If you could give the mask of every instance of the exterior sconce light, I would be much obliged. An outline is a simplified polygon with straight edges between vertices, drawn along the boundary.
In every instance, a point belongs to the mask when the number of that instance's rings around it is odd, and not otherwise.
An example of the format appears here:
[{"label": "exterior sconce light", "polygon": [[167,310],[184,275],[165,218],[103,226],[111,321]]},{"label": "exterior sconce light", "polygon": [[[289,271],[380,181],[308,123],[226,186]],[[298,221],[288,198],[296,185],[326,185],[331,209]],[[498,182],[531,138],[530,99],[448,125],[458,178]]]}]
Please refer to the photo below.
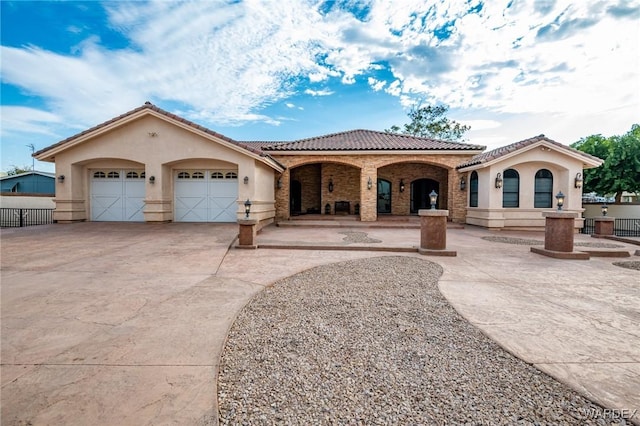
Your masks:
[{"label": "exterior sconce light", "polygon": [[601,206],[601,210],[602,216],[607,216],[608,211],[608,207],[606,203],[606,202]]},{"label": "exterior sconce light", "polygon": [[497,173],[497,175],[495,181],[495,187],[499,189],[502,188],[503,184],[503,179],[501,173]]},{"label": "exterior sconce light", "polygon": [[438,195],[435,191],[433,189],[429,195],[430,200],[431,210],[435,210],[435,208],[437,200]]},{"label": "exterior sconce light", "polygon": [[65,179],[65,176],[63,175],[59,175],[58,177],[58,181],[59,183],[63,183]]},{"label": "exterior sconce light", "polygon": [[283,185],[282,183],[282,179],[280,177],[277,181],[277,185],[276,183],[277,189],[281,189]]},{"label": "exterior sconce light", "polygon": [[150,184],[154,184],[155,182],[155,175],[154,177],[153,175],[149,177],[149,182]]},{"label": "exterior sconce light", "polygon": [[578,189],[582,188],[583,184],[582,174],[581,173],[577,173],[575,179],[575,188],[579,188]]},{"label": "exterior sconce light", "polygon": [[243,180],[243,181],[245,185],[249,183],[249,177],[247,176],[245,176]]},{"label": "exterior sconce light", "polygon": [[328,190],[329,192],[333,192],[334,188],[334,185],[331,177],[329,180],[328,186]]},{"label": "exterior sconce light", "polygon": [[245,218],[249,218],[251,206],[252,204],[249,199],[247,199],[244,204],[245,210]]},{"label": "exterior sconce light", "polygon": [[460,178],[460,190],[463,191],[466,189],[466,180],[464,176]]},{"label": "exterior sconce light", "polygon": [[371,190],[370,189],[372,188],[372,181],[371,177],[369,177],[367,183],[367,189]]},{"label": "exterior sconce light", "polygon": [[404,192],[405,188],[405,185],[403,179],[401,179],[400,182],[399,190],[400,192]]},{"label": "exterior sconce light", "polygon": [[557,201],[557,209],[558,211],[562,211],[562,208],[564,204],[565,200],[565,195],[560,191],[555,197]]}]

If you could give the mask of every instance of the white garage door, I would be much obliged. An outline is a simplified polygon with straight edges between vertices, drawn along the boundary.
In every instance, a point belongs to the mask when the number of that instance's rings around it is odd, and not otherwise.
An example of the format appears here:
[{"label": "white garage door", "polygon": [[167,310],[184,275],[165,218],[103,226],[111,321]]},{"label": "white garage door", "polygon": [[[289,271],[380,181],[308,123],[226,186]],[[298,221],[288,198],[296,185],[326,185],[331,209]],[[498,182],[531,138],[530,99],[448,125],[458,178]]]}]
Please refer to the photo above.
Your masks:
[{"label": "white garage door", "polygon": [[237,172],[228,170],[206,170],[188,171],[176,171],[175,180],[175,222],[237,222],[236,216],[238,187]]},{"label": "white garage door", "polygon": [[124,221],[141,222],[145,220],[143,214],[145,191],[145,172],[141,170],[93,170],[91,174],[91,195],[90,204],[92,221]]}]

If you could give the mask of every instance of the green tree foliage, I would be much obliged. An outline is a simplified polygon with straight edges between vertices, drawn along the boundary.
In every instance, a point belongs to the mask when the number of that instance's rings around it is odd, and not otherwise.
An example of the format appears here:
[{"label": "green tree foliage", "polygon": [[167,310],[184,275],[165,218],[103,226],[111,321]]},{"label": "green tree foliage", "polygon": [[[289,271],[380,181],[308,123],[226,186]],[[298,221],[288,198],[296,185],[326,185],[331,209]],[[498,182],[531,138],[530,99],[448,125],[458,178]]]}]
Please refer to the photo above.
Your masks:
[{"label": "green tree foliage", "polygon": [[411,121],[401,127],[394,124],[391,128],[384,130],[388,133],[399,133],[422,137],[451,141],[462,141],[465,133],[470,130],[470,126],[464,125],[448,119],[445,115],[448,110],[448,106],[444,105],[430,106],[425,106],[413,107],[408,114]]},{"label": "green tree foliage", "polygon": [[604,163],[601,167],[585,170],[584,183],[584,192],[596,192],[600,194],[615,194],[615,201],[619,203],[623,192],[640,193],[640,124],[634,124],[629,132],[621,136],[613,136],[606,138],[601,135],[594,135],[583,138],[571,145],[571,147],[603,159]]},{"label": "green tree foliage", "polygon": [[32,170],[31,166],[20,166],[12,165],[10,169],[6,171],[8,176],[12,176],[27,172],[32,171]]}]

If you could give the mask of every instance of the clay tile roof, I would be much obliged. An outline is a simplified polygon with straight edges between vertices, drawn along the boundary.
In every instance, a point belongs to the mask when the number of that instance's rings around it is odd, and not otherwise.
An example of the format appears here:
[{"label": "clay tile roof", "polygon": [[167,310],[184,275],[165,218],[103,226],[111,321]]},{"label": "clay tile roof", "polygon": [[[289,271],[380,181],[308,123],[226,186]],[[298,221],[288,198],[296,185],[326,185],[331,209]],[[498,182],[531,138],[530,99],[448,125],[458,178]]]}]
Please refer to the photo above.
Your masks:
[{"label": "clay tile roof", "polygon": [[44,152],[95,131],[108,126],[116,122],[146,109],[152,110],[165,116],[171,119],[185,124],[193,128],[201,131],[230,143],[234,144],[244,149],[264,157],[265,153],[258,146],[236,141],[202,126],[160,108],[147,101],[145,104],[132,110],[118,116],[72,136],[45,148],[34,153],[33,156],[37,156]]},{"label": "clay tile roof", "polygon": [[290,151],[356,151],[401,150],[449,150],[470,151],[483,150],[487,147],[465,143],[444,141],[401,134],[389,133],[359,129],[289,142],[285,143],[263,144],[262,149],[267,152]]},{"label": "clay tile roof", "polygon": [[527,139],[489,151],[476,155],[468,161],[457,166],[458,169],[475,165],[486,163],[523,148],[541,141],[554,145],[564,150],[571,151],[591,160],[602,161],[600,159],[550,139],[541,134],[537,136]]}]

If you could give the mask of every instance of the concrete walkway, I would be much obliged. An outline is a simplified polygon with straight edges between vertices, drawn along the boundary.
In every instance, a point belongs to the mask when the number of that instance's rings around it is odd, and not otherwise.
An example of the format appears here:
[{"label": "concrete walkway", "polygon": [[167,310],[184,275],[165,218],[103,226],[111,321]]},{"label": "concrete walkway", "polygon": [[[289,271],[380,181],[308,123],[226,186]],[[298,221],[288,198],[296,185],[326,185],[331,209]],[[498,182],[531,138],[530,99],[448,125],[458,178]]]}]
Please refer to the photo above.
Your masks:
[{"label": "concrete walkway", "polygon": [[[218,363],[227,330],[242,307],[267,284],[311,267],[349,259],[387,255],[383,251],[324,251],[322,245],[413,248],[420,242],[417,229],[339,228],[267,228],[258,236],[258,244],[286,245],[315,244],[308,250],[270,249],[248,250],[228,249],[238,231],[236,225],[186,224],[121,224],[81,223],[72,225],[55,225],[2,231],[2,278],[1,419],[3,424],[216,424],[216,382]],[[543,240],[543,233],[492,233],[478,228],[448,230],[448,247],[459,252],[456,258],[427,257],[445,268],[440,284],[441,291],[458,311],[506,349],[571,386],[607,408],[622,410],[640,410],[640,272],[613,266],[614,261],[639,260],[637,256],[625,259],[555,260],[531,253],[528,246],[486,241],[485,236],[504,236]],[[578,234],[576,242],[601,242]],[[616,242],[633,254],[638,246]]]}]

